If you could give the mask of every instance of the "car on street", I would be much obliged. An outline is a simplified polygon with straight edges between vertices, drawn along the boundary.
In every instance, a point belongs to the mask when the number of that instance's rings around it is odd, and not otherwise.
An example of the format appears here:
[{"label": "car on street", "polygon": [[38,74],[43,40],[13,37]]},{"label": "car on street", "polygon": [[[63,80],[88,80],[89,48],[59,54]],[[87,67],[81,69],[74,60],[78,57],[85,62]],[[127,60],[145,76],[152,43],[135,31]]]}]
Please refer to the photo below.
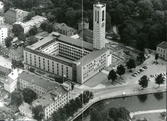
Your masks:
[{"label": "car on street", "polygon": [[133,74],[130,76],[137,77],[135,76],[137,75]]}]

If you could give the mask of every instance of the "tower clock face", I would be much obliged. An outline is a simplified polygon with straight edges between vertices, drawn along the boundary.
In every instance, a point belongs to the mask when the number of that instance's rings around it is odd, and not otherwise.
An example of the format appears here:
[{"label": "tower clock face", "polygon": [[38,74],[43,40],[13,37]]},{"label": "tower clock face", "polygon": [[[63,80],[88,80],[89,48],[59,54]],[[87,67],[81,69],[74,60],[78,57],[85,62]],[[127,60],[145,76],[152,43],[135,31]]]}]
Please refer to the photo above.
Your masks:
[{"label": "tower clock face", "polygon": [[104,21],[102,24],[102,27],[104,27],[105,23]]}]

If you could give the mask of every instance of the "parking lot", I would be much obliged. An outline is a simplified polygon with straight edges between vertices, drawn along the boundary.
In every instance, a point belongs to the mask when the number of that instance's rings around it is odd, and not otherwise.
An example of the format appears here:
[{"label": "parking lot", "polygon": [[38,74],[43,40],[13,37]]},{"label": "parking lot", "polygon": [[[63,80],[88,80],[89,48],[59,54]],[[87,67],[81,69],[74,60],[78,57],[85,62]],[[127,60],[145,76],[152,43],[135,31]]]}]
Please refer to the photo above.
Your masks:
[{"label": "parking lot", "polygon": [[0,56],[0,65],[5,67],[11,69],[11,60],[7,58],[4,58],[1,54]]},{"label": "parking lot", "polygon": [[[153,55],[151,55],[150,58],[145,61],[142,65],[138,66],[135,69],[134,68],[132,73],[128,72],[128,69],[126,73],[128,74],[125,75],[127,79],[126,82],[129,83],[134,84],[132,83],[138,84],[138,80],[144,75],[147,75],[147,78],[148,76],[151,82],[155,82],[155,75],[158,75],[162,73],[166,73],[166,61],[159,59],[158,60],[158,64],[152,63],[156,60],[154,58],[156,57]],[[143,69],[142,73],[141,71],[139,72],[139,70],[143,67],[145,67],[143,66],[147,67],[147,69]],[[137,74],[135,74],[135,77],[131,75],[135,73],[139,73]],[[154,77],[151,77],[151,75],[154,75]],[[166,84],[166,81],[165,82]]]}]

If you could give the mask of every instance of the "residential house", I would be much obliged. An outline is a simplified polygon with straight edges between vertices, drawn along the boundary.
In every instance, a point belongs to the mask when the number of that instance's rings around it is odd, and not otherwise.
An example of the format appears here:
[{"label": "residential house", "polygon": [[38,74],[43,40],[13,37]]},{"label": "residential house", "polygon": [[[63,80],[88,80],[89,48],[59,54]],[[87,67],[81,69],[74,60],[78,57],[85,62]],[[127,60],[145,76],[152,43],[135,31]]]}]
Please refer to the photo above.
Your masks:
[{"label": "residential house", "polygon": [[0,65],[0,82],[4,84],[5,81],[7,76],[11,73],[11,70],[5,67]]},{"label": "residential house", "polygon": [[31,108],[32,108],[31,105],[30,105],[27,103],[23,102],[19,107],[19,110],[21,114],[29,118],[32,118],[33,116],[33,114]]},{"label": "residential house", "polygon": [[59,33],[67,36],[71,36],[75,34],[76,30],[73,28],[68,26],[64,23],[55,23],[54,26],[55,31]]},{"label": "residential house", "polygon": [[66,90],[63,86],[59,85],[56,83],[49,80],[36,75],[32,73],[23,71],[20,75],[19,73],[19,80],[18,87],[21,91],[22,90],[25,88],[29,88],[33,90],[38,94],[38,98],[32,102],[32,106],[34,107],[41,104],[44,109],[45,119],[47,120],[52,114],[55,111],[59,108],[64,106],[64,105],[68,103],[71,97],[71,93],[70,90]]},{"label": "residential house", "polygon": [[167,60],[167,41],[165,42],[164,40],[162,43],[158,44],[156,49],[156,53],[158,53],[159,57],[165,59],[163,60]]},{"label": "residential house", "polygon": [[15,23],[16,22],[23,22],[24,21],[26,16],[27,16],[29,12],[19,9],[10,8],[4,15],[5,18],[5,22],[11,24]]}]

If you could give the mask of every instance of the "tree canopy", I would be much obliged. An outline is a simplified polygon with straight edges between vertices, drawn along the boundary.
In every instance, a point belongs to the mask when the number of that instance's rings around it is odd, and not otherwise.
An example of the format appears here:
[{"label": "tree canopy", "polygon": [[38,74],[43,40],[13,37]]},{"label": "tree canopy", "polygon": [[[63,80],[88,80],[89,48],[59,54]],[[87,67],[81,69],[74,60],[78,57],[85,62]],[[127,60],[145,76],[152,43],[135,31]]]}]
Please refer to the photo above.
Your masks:
[{"label": "tree canopy", "polygon": [[17,92],[15,91],[11,93],[11,104],[13,104],[19,107],[23,102],[23,96],[21,92]]},{"label": "tree canopy", "polygon": [[14,24],[12,28],[12,31],[17,38],[21,33],[24,33],[24,28],[19,24]]},{"label": "tree canopy", "polygon": [[108,77],[109,81],[110,79],[114,82],[117,78],[117,75],[115,71],[113,70],[112,69],[109,73]]},{"label": "tree canopy", "polygon": [[11,43],[13,39],[13,37],[9,36],[5,38],[5,45],[8,49],[11,45]]},{"label": "tree canopy", "polygon": [[117,71],[116,71],[118,75],[119,73],[120,77],[125,74],[125,69],[123,65],[119,65],[118,67],[117,65]]},{"label": "tree canopy", "polygon": [[138,84],[144,89],[145,88],[148,86],[149,78],[145,75],[141,77]]},{"label": "tree canopy", "polygon": [[38,106],[32,108],[32,111],[34,119],[38,119],[36,120],[41,121],[43,119],[44,115],[44,111],[42,105],[38,105]]},{"label": "tree canopy", "polygon": [[134,59],[130,59],[126,64],[127,68],[130,69],[130,72],[132,68],[136,68],[135,60]]},{"label": "tree canopy", "polygon": [[155,79],[155,83],[159,85],[160,86],[162,84],[164,84],[165,80],[164,76],[161,74],[159,74]]},{"label": "tree canopy", "polygon": [[33,100],[35,100],[37,98],[37,94],[32,90],[28,88],[24,88],[22,92],[24,100],[26,103],[31,104]]}]

